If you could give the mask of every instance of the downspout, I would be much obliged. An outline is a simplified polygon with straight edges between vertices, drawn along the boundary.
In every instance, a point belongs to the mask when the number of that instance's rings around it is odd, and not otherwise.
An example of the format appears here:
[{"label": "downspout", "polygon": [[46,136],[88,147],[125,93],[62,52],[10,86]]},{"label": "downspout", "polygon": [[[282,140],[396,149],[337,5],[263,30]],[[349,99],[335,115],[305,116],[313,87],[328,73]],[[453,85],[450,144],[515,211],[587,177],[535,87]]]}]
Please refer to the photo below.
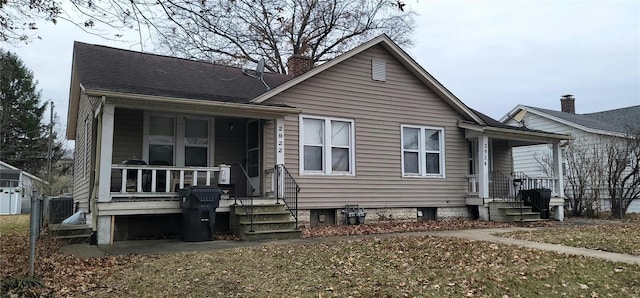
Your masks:
[{"label": "downspout", "polygon": [[[101,140],[102,128],[102,108],[106,101],[106,97],[102,95],[101,101],[96,112],[99,113],[93,117],[97,120],[94,122],[92,120],[92,130],[91,137],[93,137],[93,122],[97,125],[96,139],[91,143],[94,144],[95,142],[96,151],[94,156],[95,162],[95,168],[92,174],[94,178],[93,185],[90,196],[89,201],[89,213],[92,210],[97,210],[96,206],[97,196],[99,184],[98,173],[100,173],[100,161],[99,157],[101,153],[101,142],[97,142],[97,140]],[[97,224],[97,214],[92,215],[92,229],[95,231]]]}]

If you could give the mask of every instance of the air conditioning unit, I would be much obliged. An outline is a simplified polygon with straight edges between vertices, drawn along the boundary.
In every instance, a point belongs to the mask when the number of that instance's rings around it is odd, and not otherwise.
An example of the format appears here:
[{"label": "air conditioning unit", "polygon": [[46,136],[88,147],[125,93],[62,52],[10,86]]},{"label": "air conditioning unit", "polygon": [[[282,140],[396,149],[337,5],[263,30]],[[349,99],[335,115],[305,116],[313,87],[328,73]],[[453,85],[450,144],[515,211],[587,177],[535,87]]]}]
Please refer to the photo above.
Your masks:
[{"label": "air conditioning unit", "polygon": [[47,199],[45,210],[45,214],[47,215],[48,223],[50,224],[61,223],[65,219],[74,214],[74,206],[73,197],[64,196],[66,197],[51,197]]}]

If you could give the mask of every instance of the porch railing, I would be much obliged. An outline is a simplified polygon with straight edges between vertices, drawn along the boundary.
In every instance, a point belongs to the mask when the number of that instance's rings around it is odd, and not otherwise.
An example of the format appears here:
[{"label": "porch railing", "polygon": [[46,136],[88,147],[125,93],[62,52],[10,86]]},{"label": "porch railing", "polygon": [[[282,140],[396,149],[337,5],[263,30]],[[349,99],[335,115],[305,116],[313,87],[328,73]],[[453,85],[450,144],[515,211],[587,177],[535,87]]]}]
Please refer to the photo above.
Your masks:
[{"label": "porch railing", "polygon": [[283,164],[279,164],[274,166],[275,183],[274,192],[277,204],[281,200],[283,201],[294,218],[296,222],[296,230],[298,227],[298,194],[301,190],[298,183],[296,181],[285,166]]},{"label": "porch railing", "polygon": [[[181,167],[150,165],[134,165],[112,164],[112,186],[111,190],[112,194],[155,193],[175,194],[179,188],[180,189],[190,186],[204,185],[208,186],[220,184],[228,184],[228,180],[226,183],[220,183],[220,172],[223,171],[227,172],[223,176],[229,174],[229,166],[222,164],[217,167]],[[121,184],[114,183],[119,180]]]},{"label": "porch railing", "polygon": [[522,172],[513,172],[511,175],[515,178],[523,180],[523,189],[550,189],[552,194],[557,195],[556,188],[556,184],[557,178],[551,177],[530,177]]},{"label": "porch railing", "polygon": [[523,212],[524,202],[520,194],[523,182],[522,179],[512,177],[514,176],[507,175],[498,171],[493,171],[489,173],[490,179],[490,186],[489,188],[490,196],[494,198],[498,198],[507,203],[513,208],[519,210],[521,221],[523,218]]},{"label": "porch railing", "polygon": [[478,176],[474,174],[469,174],[471,175],[467,175],[468,183],[467,195],[477,196],[478,195],[479,187],[479,183]]}]

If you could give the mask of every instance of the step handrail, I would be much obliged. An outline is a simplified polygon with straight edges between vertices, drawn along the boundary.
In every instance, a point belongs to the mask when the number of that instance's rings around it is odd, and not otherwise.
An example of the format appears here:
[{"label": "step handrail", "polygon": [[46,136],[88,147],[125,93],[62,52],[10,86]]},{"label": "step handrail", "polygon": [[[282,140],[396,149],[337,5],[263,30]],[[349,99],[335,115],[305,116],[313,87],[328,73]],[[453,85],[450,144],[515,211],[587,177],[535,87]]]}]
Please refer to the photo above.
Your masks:
[{"label": "step handrail", "polygon": [[497,171],[490,171],[491,186],[490,189],[494,197],[497,197],[508,203],[511,207],[519,210],[520,216],[520,221],[522,221],[524,217],[523,210],[523,199],[521,191],[523,186],[523,179],[518,177],[508,176],[501,172]]},{"label": "step handrail", "polygon": [[[241,163],[235,163],[240,168],[242,175],[238,175],[236,182],[236,187],[235,191],[234,204],[237,205],[240,200],[240,205],[249,217],[250,221],[250,232],[254,232],[253,226],[254,220],[254,196],[253,194],[255,190],[255,186],[252,182],[247,172]],[[246,206],[243,201],[238,199],[238,191],[237,186],[239,186],[239,182],[244,176],[245,180],[251,188],[251,192],[248,196],[250,200],[250,205]]]},{"label": "step handrail", "polygon": [[275,184],[276,184],[274,189],[276,201],[276,204],[279,204],[280,197],[282,196],[282,200],[289,211],[295,220],[295,228],[298,229],[298,195],[301,189],[298,183],[285,166],[284,164],[277,164],[274,166]]}]

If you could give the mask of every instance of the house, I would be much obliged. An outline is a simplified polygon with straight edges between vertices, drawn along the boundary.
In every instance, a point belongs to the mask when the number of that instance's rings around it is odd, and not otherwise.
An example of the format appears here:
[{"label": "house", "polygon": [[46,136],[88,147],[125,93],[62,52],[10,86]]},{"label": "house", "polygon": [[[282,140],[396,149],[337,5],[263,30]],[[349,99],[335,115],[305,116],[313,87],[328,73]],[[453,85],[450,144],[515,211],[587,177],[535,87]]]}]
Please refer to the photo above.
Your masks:
[{"label": "house", "polygon": [[[574,187],[570,179],[579,175],[571,171],[572,167],[567,165],[567,159],[571,163],[571,157],[576,164],[582,164],[583,171],[593,173],[601,171],[609,159],[610,153],[606,151],[609,145],[620,142],[620,146],[628,146],[624,139],[629,139],[639,132],[640,105],[586,114],[575,114],[575,98],[571,95],[561,96],[561,110],[553,110],[523,105],[518,105],[501,118],[501,122],[510,125],[570,135],[575,138],[571,142],[563,145],[563,150],[568,150],[569,158],[564,158],[564,184],[569,197],[573,197],[573,192],[578,193],[582,187]],[[514,171],[523,172],[532,177],[547,177],[549,163],[554,159],[550,156],[551,148],[547,145],[542,145],[518,147],[513,149]],[[585,181],[585,191],[590,194],[599,192],[601,197],[607,199],[605,174],[598,174],[588,178],[582,177],[581,181]],[[594,208],[607,211],[610,207],[608,200],[598,200],[594,196]],[[640,212],[640,200],[635,200],[629,207],[627,212]],[[630,155],[626,162],[627,166],[624,173],[629,173],[634,165],[635,159]],[[585,168],[587,163],[596,168],[590,169]]]},{"label": "house", "polygon": [[0,161],[0,215],[28,213],[30,211],[31,201],[34,190],[38,190],[41,185],[48,183],[46,181],[7,163]]},{"label": "house", "polygon": [[[511,150],[513,146],[551,144],[559,155],[561,141],[572,138],[566,135],[508,126],[479,113],[466,106],[385,35],[381,35],[317,67],[308,59],[294,55],[288,62],[289,75],[266,73],[262,76],[252,71],[202,62],[136,52],[76,42],[74,48],[67,132],[67,138],[75,141],[74,197],[97,233],[98,244],[129,237],[137,231],[165,225],[176,226],[181,212],[177,189],[191,185],[220,185],[226,193],[217,210],[219,219],[234,215],[237,206],[250,197],[286,203],[291,215],[302,225],[340,224],[345,205],[356,205],[367,210],[367,221],[458,217],[496,220],[489,207],[492,201],[506,197],[516,200],[512,172]],[[555,201],[562,202],[562,180],[552,177],[544,181],[553,188]],[[561,202],[555,206],[557,219],[563,219]]]}]

